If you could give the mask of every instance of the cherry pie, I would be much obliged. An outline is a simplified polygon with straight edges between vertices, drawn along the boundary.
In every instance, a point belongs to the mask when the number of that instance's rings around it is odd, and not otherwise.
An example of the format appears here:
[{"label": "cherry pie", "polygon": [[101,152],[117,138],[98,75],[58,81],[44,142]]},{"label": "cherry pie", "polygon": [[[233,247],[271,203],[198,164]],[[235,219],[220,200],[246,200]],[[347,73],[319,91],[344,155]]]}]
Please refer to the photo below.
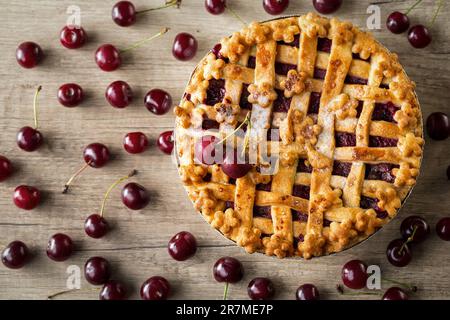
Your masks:
[{"label": "cherry pie", "polygon": [[[343,250],[365,239],[394,217],[413,186],[419,173],[424,142],[421,112],[412,81],[406,75],[395,54],[391,53],[369,34],[348,23],[310,13],[304,16],[283,18],[261,23],[255,22],[221,41],[198,65],[191,78],[180,105],[175,108],[176,120],[175,142],[180,175],[194,205],[211,225],[250,253],[258,251],[279,257],[299,256],[307,259]],[[237,162],[239,151],[230,156],[228,147],[223,162],[203,160],[203,152],[211,146],[210,154],[218,153],[224,143],[243,150],[244,163]],[[267,174],[268,161],[261,149],[267,149],[269,156],[275,156],[275,170]],[[256,150],[256,162],[250,162],[249,153]],[[279,137],[266,133],[278,129]]]}]

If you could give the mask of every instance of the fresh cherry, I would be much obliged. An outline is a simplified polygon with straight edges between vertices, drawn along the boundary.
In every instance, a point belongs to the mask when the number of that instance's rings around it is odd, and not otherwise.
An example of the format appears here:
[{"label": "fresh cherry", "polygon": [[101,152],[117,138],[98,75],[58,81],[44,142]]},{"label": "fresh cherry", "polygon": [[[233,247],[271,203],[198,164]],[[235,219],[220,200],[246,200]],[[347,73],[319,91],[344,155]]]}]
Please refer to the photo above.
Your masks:
[{"label": "fresh cherry", "polygon": [[148,205],[150,201],[150,197],[148,192],[142,185],[132,182],[127,184],[123,187],[121,197],[122,195],[122,201],[125,206],[132,210],[140,210],[144,208]]},{"label": "fresh cherry", "polygon": [[63,46],[69,49],[76,49],[82,47],[85,43],[87,39],[87,35],[85,31],[81,26],[71,25],[70,26],[66,26],[61,30],[60,37],[60,41]]},{"label": "fresh cherry", "polygon": [[132,101],[133,97],[133,93],[131,88],[126,82],[122,81],[115,81],[108,86],[105,95],[106,99],[110,105],[116,108],[124,108],[128,106]]},{"label": "fresh cherry", "polygon": [[126,297],[126,290],[123,284],[117,281],[113,280],[109,280],[109,281],[105,283],[105,284],[101,290],[99,296],[100,300],[124,300]]},{"label": "fresh cherry", "polygon": [[0,182],[4,181],[11,175],[13,171],[13,167],[9,159],[1,155],[0,156]]},{"label": "fresh cherry", "polygon": [[42,88],[40,85],[36,90],[33,103],[34,115],[35,128],[30,127],[26,126],[20,129],[17,135],[17,143],[20,148],[25,151],[30,152],[37,150],[41,146],[43,142],[43,137],[41,133],[38,129],[37,105],[38,96]]},{"label": "fresh cherry", "polygon": [[320,297],[318,289],[312,284],[303,284],[297,289],[296,294],[296,300],[320,300]]},{"label": "fresh cherry", "polygon": [[192,59],[195,55],[197,51],[198,45],[197,40],[191,34],[187,33],[179,33],[175,38],[173,44],[172,52],[175,58],[182,61],[186,61]]},{"label": "fresh cherry", "polygon": [[40,63],[43,57],[43,52],[40,46],[33,42],[25,42],[20,44],[16,51],[16,60],[22,67],[27,68],[33,68]]},{"label": "fresh cherry", "polygon": [[67,260],[72,254],[73,250],[73,243],[70,237],[61,233],[59,233],[52,236],[49,240],[46,252],[48,257],[53,260],[58,262]]},{"label": "fresh cherry", "polygon": [[101,238],[107,233],[109,229],[109,225],[105,218],[97,214],[91,214],[85,221],[84,225],[84,229],[87,235],[91,237],[96,239]]},{"label": "fresh cherry", "polygon": [[19,241],[14,241],[9,243],[7,247],[2,251],[1,258],[3,264],[7,267],[11,269],[17,269],[21,268],[25,265],[28,260],[29,256],[29,251],[27,246],[23,242]]},{"label": "fresh cherry", "polygon": [[214,265],[213,269],[213,273],[215,280],[219,282],[234,283],[238,282],[242,279],[243,275],[243,267],[240,261],[232,257],[223,257],[218,259]]},{"label": "fresh cherry", "polygon": [[218,144],[219,140],[216,136],[208,135],[207,136],[203,136],[195,143],[194,148],[194,152],[195,160],[199,162],[207,165],[211,165],[215,163],[216,151],[220,150],[219,148],[224,145]]},{"label": "fresh cherry", "polygon": [[129,1],[121,1],[117,3],[113,6],[112,13],[112,18],[114,22],[118,25],[123,27],[127,27],[132,25],[136,22],[137,14],[141,14],[150,11],[157,10],[165,8],[176,5],[178,8],[180,5],[182,0],[168,0],[165,5],[160,7],[147,9],[140,11],[136,11],[135,6]]},{"label": "fresh cherry", "polygon": [[440,219],[436,225],[436,232],[439,237],[443,240],[448,241],[450,241],[450,217],[443,217],[445,218]]},{"label": "fresh cherry", "polygon": [[205,0],[205,7],[209,13],[213,14],[214,15],[218,15],[224,12],[226,8],[226,0]]},{"label": "fresh cherry", "polygon": [[386,253],[388,261],[393,265],[397,267],[403,267],[409,264],[412,258],[412,254],[410,248],[408,244],[405,240],[401,239],[395,239],[389,243]]},{"label": "fresh cherry", "polygon": [[124,148],[128,153],[135,154],[141,153],[145,151],[149,144],[147,136],[144,133],[140,132],[131,132],[126,134],[124,138],[123,143]]},{"label": "fresh cherry", "polygon": [[151,112],[157,115],[162,115],[168,112],[172,105],[172,99],[169,93],[163,90],[159,89],[151,89],[146,95],[144,101],[146,108]]},{"label": "fresh cherry", "polygon": [[344,265],[342,271],[342,279],[345,286],[352,289],[361,289],[365,287],[368,278],[367,271],[367,265],[363,262],[359,260],[351,260]]},{"label": "fresh cherry", "polygon": [[223,172],[230,177],[234,179],[236,179],[240,178],[244,176],[252,169],[252,165],[247,163],[239,163],[239,162],[244,160],[238,159],[238,154],[237,156],[238,151],[234,150],[226,154],[225,158],[222,165],[221,166]]},{"label": "fresh cherry", "polygon": [[403,13],[396,11],[395,11],[388,16],[386,24],[388,29],[393,33],[395,34],[399,34],[404,32],[407,31],[410,25],[410,21],[407,15]]},{"label": "fresh cherry", "polygon": [[170,155],[172,152],[174,145],[173,131],[165,131],[160,134],[157,141],[157,145],[160,150],[165,153]]},{"label": "fresh cherry", "polygon": [[409,298],[405,291],[402,289],[398,287],[391,287],[385,292],[382,298],[382,300],[408,300]]},{"label": "fresh cherry", "polygon": [[444,140],[448,138],[450,134],[450,122],[449,118],[446,113],[438,112],[434,112],[428,116],[426,123],[427,132],[430,137],[435,140]]},{"label": "fresh cherry", "polygon": [[82,88],[77,84],[73,83],[69,83],[62,85],[59,89],[57,95],[58,100],[60,104],[66,107],[75,107],[79,105],[82,101],[84,97]]},{"label": "fresh cherry", "polygon": [[425,26],[421,25],[416,25],[411,28],[408,32],[408,39],[411,45],[416,48],[424,48],[428,46],[431,43],[432,39],[431,35],[429,31]]},{"label": "fresh cherry", "polygon": [[402,236],[405,241],[411,238],[410,243],[419,243],[424,241],[428,236],[430,232],[430,228],[426,220],[419,216],[409,216],[403,220],[400,227],[400,231]]},{"label": "fresh cherry", "polygon": [[105,258],[96,256],[89,258],[85,264],[84,269],[84,274],[86,279],[90,284],[95,285],[102,285],[106,283],[110,278],[111,274],[111,270],[110,263]]},{"label": "fresh cherry", "polygon": [[263,0],[263,7],[267,13],[271,14],[272,15],[276,15],[280,14],[287,9],[287,8],[289,4],[289,0]]},{"label": "fresh cherry", "polygon": [[85,162],[90,166],[94,168],[100,168],[104,166],[108,162],[110,158],[110,154],[109,150],[104,144],[98,143],[92,143],[87,146],[84,150],[83,155]]},{"label": "fresh cherry", "polygon": [[190,233],[186,231],[182,231],[173,236],[170,240],[168,244],[168,251],[172,258],[178,261],[184,261],[190,258],[196,253],[197,249],[197,242],[194,236]]},{"label": "fresh cherry", "polygon": [[95,60],[100,69],[108,72],[113,71],[120,67],[122,61],[119,50],[111,44],[104,44],[98,48],[95,54]]},{"label": "fresh cherry", "polygon": [[16,188],[14,192],[13,197],[14,202],[17,207],[26,210],[31,210],[38,206],[41,200],[41,196],[40,191],[36,188],[31,186],[21,185]]},{"label": "fresh cherry", "polygon": [[338,10],[342,4],[343,0],[313,0],[313,5],[318,12],[322,14],[329,14],[334,12]]},{"label": "fresh cherry", "polygon": [[257,277],[250,281],[247,288],[247,292],[249,296],[252,300],[268,300],[274,297],[275,291],[273,284],[271,280],[267,278]]},{"label": "fresh cherry", "polygon": [[141,287],[140,291],[140,295],[143,300],[167,300],[170,293],[171,288],[169,283],[164,277],[158,276],[153,276],[145,281]]}]

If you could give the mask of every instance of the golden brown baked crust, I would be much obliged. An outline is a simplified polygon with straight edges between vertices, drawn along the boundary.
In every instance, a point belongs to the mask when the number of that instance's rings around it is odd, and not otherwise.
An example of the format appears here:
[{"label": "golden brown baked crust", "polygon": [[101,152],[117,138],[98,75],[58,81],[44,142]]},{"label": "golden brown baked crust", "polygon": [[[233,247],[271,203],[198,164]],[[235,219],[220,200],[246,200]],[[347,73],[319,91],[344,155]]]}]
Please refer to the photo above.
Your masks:
[{"label": "golden brown baked crust", "polygon": [[[194,205],[211,225],[250,253],[257,251],[278,257],[297,256],[308,258],[340,251],[368,237],[394,217],[413,186],[419,173],[424,142],[422,134],[422,117],[413,82],[406,75],[395,54],[389,52],[370,35],[347,22],[321,17],[311,12],[305,16],[284,18],[263,23],[253,22],[241,31],[222,40],[220,54],[209,53],[198,65],[191,78],[180,106],[176,107],[176,150],[182,180]],[[280,144],[268,140],[268,149],[273,154],[278,148],[278,170],[272,175],[264,175],[258,171],[265,161],[261,158],[248,174],[235,180],[228,177],[217,164],[208,166],[194,162],[194,144],[198,136],[205,133],[201,126],[204,119],[216,121],[219,131],[209,133],[222,139],[249,118],[253,137],[266,139],[266,129],[280,129]],[[208,90],[211,81],[222,81],[224,93],[221,101],[208,105]],[[288,102],[288,110],[275,109],[274,105],[281,98]],[[252,104],[250,111],[241,104],[244,90],[248,91],[248,103]],[[319,109],[311,112],[311,103],[319,95]],[[258,208],[268,208],[270,216],[254,213]],[[338,134],[352,141],[338,146]],[[277,70],[281,63],[291,69],[285,72]],[[331,48],[317,47],[326,40]],[[234,143],[243,143],[243,138],[235,136]],[[315,73],[324,70],[323,79]]]}]

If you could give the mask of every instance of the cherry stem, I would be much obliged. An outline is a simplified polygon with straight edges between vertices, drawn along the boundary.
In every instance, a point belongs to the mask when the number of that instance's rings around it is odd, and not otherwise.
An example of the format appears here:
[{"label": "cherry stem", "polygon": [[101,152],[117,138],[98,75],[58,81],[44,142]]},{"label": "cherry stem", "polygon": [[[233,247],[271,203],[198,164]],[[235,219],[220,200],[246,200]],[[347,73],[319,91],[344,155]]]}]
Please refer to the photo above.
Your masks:
[{"label": "cherry stem", "polygon": [[225,284],[223,296],[223,300],[227,300],[227,296],[228,292],[229,284],[227,281]]},{"label": "cherry stem", "polygon": [[70,184],[74,181],[76,177],[82,173],[90,164],[92,162],[89,162],[84,165],[73,175],[70,178],[64,186],[63,192],[61,193],[66,194],[67,194],[69,190]]},{"label": "cherry stem", "polygon": [[412,233],[410,237],[408,237],[408,238],[403,244],[400,248],[399,250],[399,254],[403,254],[402,253],[406,245],[412,241],[413,241],[415,234],[417,230],[417,226],[414,226],[413,232]]},{"label": "cherry stem", "polygon": [[232,136],[244,125],[249,123],[250,121],[250,112],[248,112],[243,122],[233,131],[224,138],[217,143],[218,144],[220,144],[227,140],[228,138]]},{"label": "cherry stem", "polygon": [[120,50],[120,53],[123,53],[131,50],[136,48],[140,46],[146,42],[150,41],[156,38],[161,36],[170,30],[169,28],[165,27],[164,27],[160,32],[146,39],[140,41],[122,50]]},{"label": "cherry stem", "polygon": [[414,8],[420,4],[423,0],[417,0],[419,1],[415,1],[417,2],[405,12],[405,15],[408,15]]},{"label": "cherry stem", "polygon": [[33,105],[34,115],[35,129],[38,129],[38,121],[37,106],[37,102],[38,96],[41,90],[42,90],[42,86],[39,86],[36,91],[34,96]]},{"label": "cherry stem", "polygon": [[176,5],[178,9],[179,8],[181,4],[181,1],[179,0],[169,0],[171,1],[166,1],[166,4],[162,6],[153,8],[145,9],[146,10],[137,11],[136,14],[140,14],[145,13],[151,11],[167,8]]},{"label": "cherry stem", "polygon": [[106,202],[111,191],[119,184],[125,180],[137,174],[137,172],[136,170],[132,170],[128,175],[121,178],[114,182],[108,189],[104,196],[100,212],[100,216],[103,217],[104,210],[105,208]]},{"label": "cherry stem", "polygon": [[245,26],[247,26],[247,22],[240,17],[234,10],[227,6],[224,7],[228,10],[229,10],[231,14]]},{"label": "cherry stem", "polygon": [[336,288],[338,292],[342,295],[352,296],[367,295],[378,295],[378,293],[372,292],[344,292],[344,289],[342,285],[337,285]]},{"label": "cherry stem", "polygon": [[438,4],[438,7],[433,17],[431,22],[430,27],[433,26],[436,20],[438,15],[442,8],[444,4],[444,1],[442,0],[440,0]]},{"label": "cherry stem", "polygon": [[399,281],[394,280],[384,277],[380,278],[385,281],[399,285],[406,288],[412,292],[416,292],[417,290],[417,286],[411,285],[406,284]]},{"label": "cherry stem", "polygon": [[[70,289],[63,291],[58,292],[47,296],[47,300],[50,300],[56,297],[64,294],[73,292],[82,290],[83,289],[78,289],[74,288],[76,289]],[[92,291],[96,291],[98,290],[93,288],[89,290]]]}]

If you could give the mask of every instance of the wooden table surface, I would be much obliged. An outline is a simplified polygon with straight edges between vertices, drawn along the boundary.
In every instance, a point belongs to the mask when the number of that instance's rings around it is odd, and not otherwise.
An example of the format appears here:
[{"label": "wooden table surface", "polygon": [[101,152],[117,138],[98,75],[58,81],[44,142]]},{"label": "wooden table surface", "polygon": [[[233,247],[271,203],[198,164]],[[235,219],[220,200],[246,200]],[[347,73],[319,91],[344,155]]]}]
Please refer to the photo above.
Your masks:
[{"label": "wooden table surface", "polygon": [[[120,29],[111,19],[110,12],[115,0],[93,1],[84,0],[68,1],[38,0],[11,1],[1,0],[0,28],[0,153],[14,161],[15,175],[0,185],[0,248],[16,238],[27,243],[33,252],[33,260],[21,270],[10,270],[0,264],[0,299],[45,299],[48,295],[66,289],[67,269],[71,264],[82,268],[88,257],[99,255],[109,259],[113,266],[113,277],[126,283],[132,298],[137,298],[140,284],[151,275],[163,275],[172,283],[174,299],[220,299],[224,288],[212,278],[212,266],[219,257],[229,255],[242,260],[245,270],[244,280],[230,287],[229,298],[247,298],[246,287],[252,277],[265,276],[274,280],[278,299],[293,299],[298,285],[308,282],[315,283],[324,299],[342,299],[334,287],[340,280],[340,269],[347,260],[358,258],[380,266],[384,276],[415,284],[420,289],[413,297],[419,299],[450,298],[450,244],[440,240],[433,231],[439,217],[450,214],[450,184],[445,173],[449,160],[450,140],[439,142],[427,140],[424,162],[418,184],[397,218],[366,242],[342,253],[307,261],[291,259],[280,260],[259,254],[249,255],[214,231],[192,207],[180,182],[170,156],[163,155],[154,143],[160,132],[174,128],[174,115],[154,116],[143,107],[143,97],[148,90],[156,87],[166,89],[177,102],[192,70],[204,53],[220,39],[242,26],[229,13],[214,17],[205,11],[202,0],[184,0],[180,10],[172,8],[140,16],[135,26]],[[382,30],[374,30],[376,37],[390,49],[398,53],[408,74],[416,83],[424,117],[435,111],[448,111],[450,98],[450,21],[446,18],[450,13],[450,6],[444,7],[433,28],[433,43],[425,50],[412,49],[404,35],[393,35],[385,30],[384,23],[387,15],[394,10],[407,10],[415,1],[374,1],[346,0],[337,15],[365,28],[368,4],[378,2],[382,15]],[[107,205],[106,217],[114,228],[104,239],[96,240],[86,237],[83,228],[84,219],[89,215],[99,211],[103,194],[113,181],[134,168],[140,172],[133,180],[143,184],[152,194],[152,203],[140,212],[132,212],[123,206],[120,199],[120,187],[114,190]],[[387,262],[384,252],[388,243],[399,236],[399,226],[402,219],[411,214],[423,215],[431,224],[433,232],[425,243],[414,248],[414,259],[406,268],[395,268]],[[109,74],[99,70],[94,61],[94,51],[101,44],[110,42],[123,48],[158,31],[163,25],[172,28],[168,34],[124,56],[124,65],[118,70]],[[79,178],[68,195],[60,194],[67,178],[82,164],[82,149],[93,141],[107,144],[115,158],[103,169],[91,169]],[[32,100],[37,85],[44,86],[40,97],[39,119],[46,144],[34,153],[23,152],[16,146],[15,135],[20,127],[33,124]],[[81,22],[89,36],[89,43],[79,50],[67,50],[59,44],[59,32],[67,19],[67,7],[76,3],[81,9]],[[195,257],[184,262],[175,262],[167,253],[167,243],[170,237],[181,230],[191,231],[198,239],[199,249]],[[49,260],[44,253],[48,238],[59,231],[72,236],[77,250],[69,260],[59,263]],[[136,100],[127,109],[114,109],[105,102],[104,91],[109,83],[120,79],[128,82],[134,90]],[[46,54],[44,62],[37,68],[30,70],[22,69],[15,61],[15,50],[19,43],[29,40],[39,43]],[[42,204],[33,211],[18,210],[11,201],[14,187],[21,184],[35,185],[45,193]],[[183,31],[193,33],[199,42],[198,55],[190,62],[176,61],[171,54],[171,45],[175,34]],[[56,94],[59,85],[75,81],[85,89],[87,97],[82,106],[71,109],[62,107],[57,101]],[[128,155],[122,147],[123,136],[130,131],[144,131],[151,140],[151,147],[142,155]],[[228,2],[247,21],[269,19],[259,0]],[[413,23],[429,23],[435,8],[435,1],[425,0],[421,6],[410,14]],[[62,299],[98,299],[98,290],[83,280],[81,290],[58,297]],[[301,14],[314,10],[310,0],[292,1],[287,14]],[[138,9],[160,5],[160,0],[133,0]],[[351,298],[379,299],[375,296],[365,295]]]}]

